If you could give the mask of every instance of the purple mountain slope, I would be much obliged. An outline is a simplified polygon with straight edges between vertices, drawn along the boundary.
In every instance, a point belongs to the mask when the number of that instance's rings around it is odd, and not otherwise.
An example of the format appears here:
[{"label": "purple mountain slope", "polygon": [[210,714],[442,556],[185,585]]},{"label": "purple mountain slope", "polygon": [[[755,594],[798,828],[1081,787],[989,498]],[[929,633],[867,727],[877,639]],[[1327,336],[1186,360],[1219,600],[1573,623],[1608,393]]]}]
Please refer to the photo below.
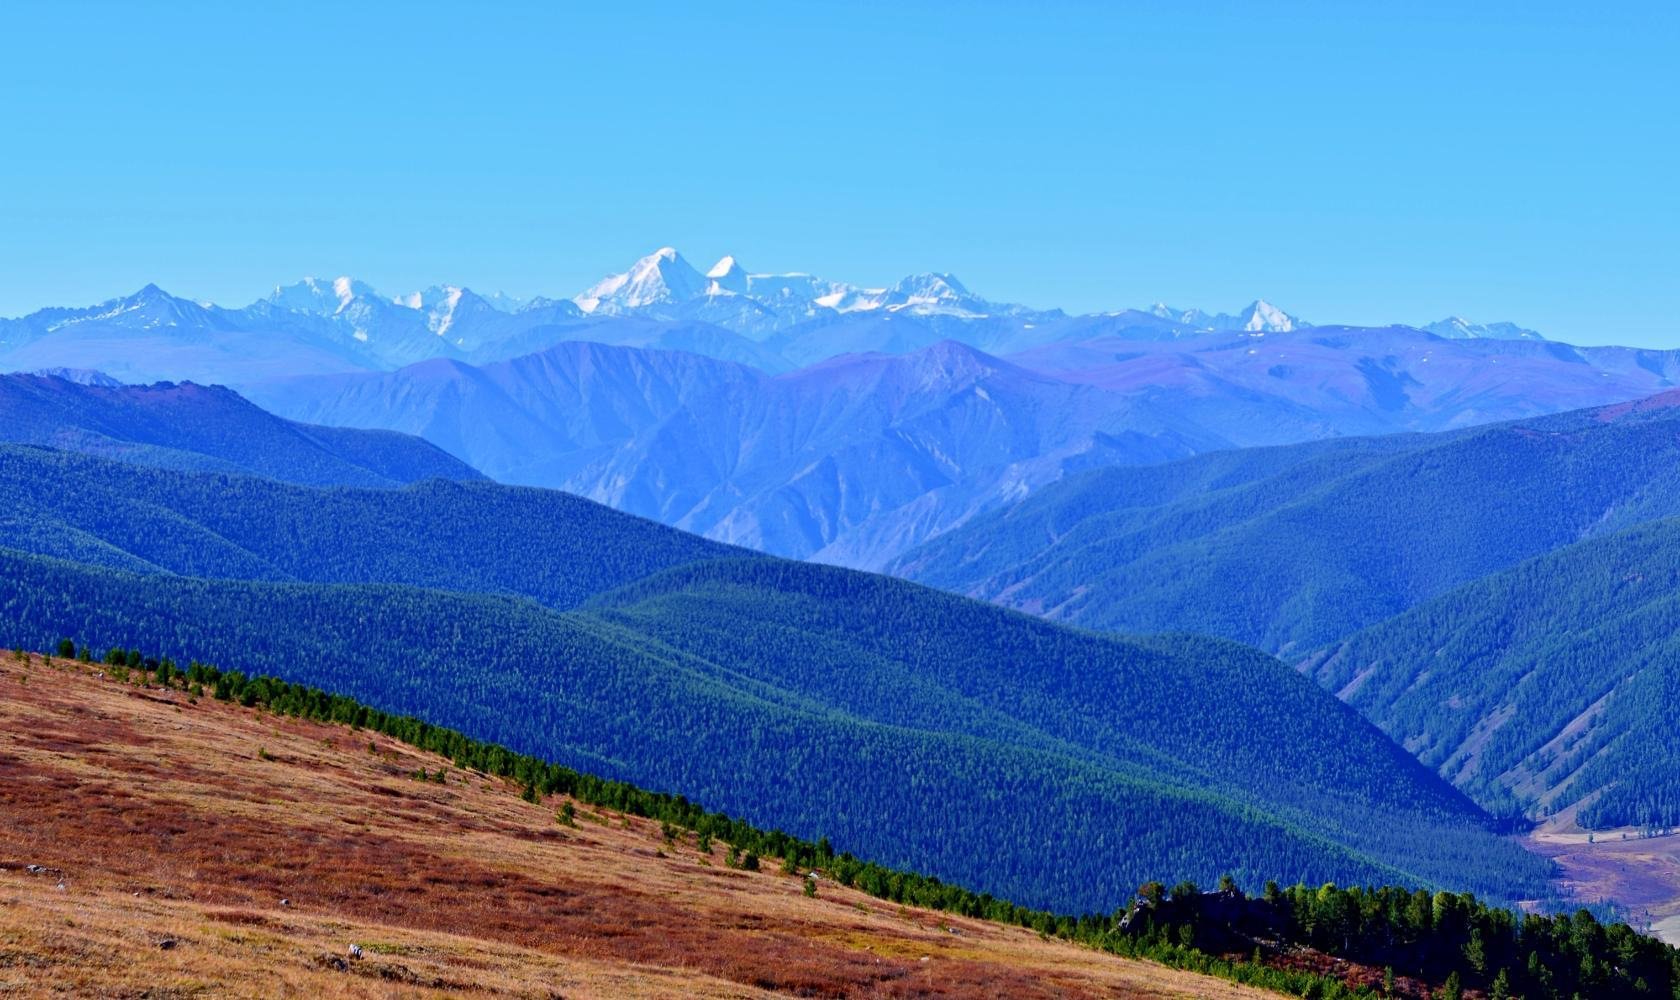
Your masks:
[{"label": "purple mountain slope", "polygon": [[1220,333],[1174,342],[1145,342],[1113,337],[1050,344],[1010,356],[1017,364],[1052,376],[1121,393],[1175,398],[1176,411],[1242,445],[1283,443],[1322,436],[1444,429],[1532,416],[1641,397],[1680,384],[1680,352],[1610,347],[1581,348],[1539,340],[1445,339],[1408,327],[1372,328],[1318,327],[1255,338]]}]

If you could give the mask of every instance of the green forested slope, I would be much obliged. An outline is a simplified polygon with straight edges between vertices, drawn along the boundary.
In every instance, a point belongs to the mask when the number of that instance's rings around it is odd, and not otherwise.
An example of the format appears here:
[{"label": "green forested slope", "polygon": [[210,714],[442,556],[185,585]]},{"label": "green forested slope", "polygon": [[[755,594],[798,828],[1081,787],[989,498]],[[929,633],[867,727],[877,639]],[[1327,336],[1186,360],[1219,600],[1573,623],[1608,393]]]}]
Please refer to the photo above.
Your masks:
[{"label": "green forested slope", "polygon": [[1589,826],[1680,824],[1680,744],[1673,717],[1680,696],[1680,522],[1672,518],[1571,545],[1450,592],[1309,656],[1303,667],[1447,777],[1491,808],[1545,814],[1580,804],[1580,819]]},{"label": "green forested slope", "polygon": [[1246,879],[1418,881],[1508,895],[1537,894],[1544,865],[1491,834],[1481,814],[1342,705],[1271,658],[1226,643],[1181,636],[1129,641],[1080,633],[897,580],[746,555],[566,496],[480,484],[425,484],[400,491],[304,490],[256,480],[146,470],[18,448],[0,454],[0,479],[12,511],[0,525],[0,546],[100,562],[89,567],[14,555],[5,562],[0,641],[39,643],[61,634],[142,647],[307,681],[609,774],[697,797],[771,825],[852,838],[860,852],[1048,904],[1109,908],[1143,876],[1210,878],[1231,869]]},{"label": "green forested slope", "polygon": [[1180,629],[1216,634],[1276,650],[1303,651],[1339,638],[1455,587],[1592,534],[1680,512],[1680,410],[1663,399],[1645,408],[1613,407],[1442,435],[1326,443],[1275,449],[1254,457],[1210,455],[1150,470],[1103,470],[1071,478],[911,552],[891,570],[919,581],[1091,627],[1128,631]]},{"label": "green forested slope", "polygon": [[318,582],[391,582],[462,591],[520,594],[552,607],[569,607],[600,591],[694,559],[742,552],[560,492],[479,482],[432,480],[397,489],[313,489],[249,477],[158,470],[43,449],[0,445],[0,546],[120,568],[220,577]]}]

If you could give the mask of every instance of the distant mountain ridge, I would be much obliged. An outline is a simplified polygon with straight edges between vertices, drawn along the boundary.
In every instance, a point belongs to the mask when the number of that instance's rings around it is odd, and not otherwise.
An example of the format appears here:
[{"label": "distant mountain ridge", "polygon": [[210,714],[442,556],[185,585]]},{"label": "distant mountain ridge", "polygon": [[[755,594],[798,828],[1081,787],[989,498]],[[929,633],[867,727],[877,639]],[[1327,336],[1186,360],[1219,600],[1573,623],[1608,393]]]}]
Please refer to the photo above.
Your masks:
[{"label": "distant mountain ridge", "polygon": [[898,315],[868,322],[873,330],[907,330],[907,339],[779,374],[690,354],[569,342],[512,360],[476,366],[441,359],[393,372],[275,380],[247,387],[253,400],[289,418],[329,425],[390,429],[422,436],[496,479],[568,490],[715,539],[779,554],[877,570],[914,546],[1073,473],[1102,466],[1140,466],[1235,447],[1282,444],[1339,436],[1443,430],[1637,398],[1680,384],[1680,353],[1566,346],[1547,342],[1443,339],[1409,328],[1373,330],[1315,327],[1257,337],[1239,331],[1148,341],[1116,336],[1054,343],[1003,358],[938,334],[947,318]]},{"label": "distant mountain ridge", "polygon": [[0,441],[77,451],[144,465],[256,475],[307,485],[394,486],[429,478],[468,480],[483,478],[480,473],[420,438],[378,430],[360,430],[304,425],[273,416],[226,388],[164,383],[129,387],[99,373],[86,371],[37,375],[0,375]]},{"label": "distant mountain ridge", "polygon": [[[1185,339],[1226,332],[1258,337],[1308,329],[1310,324],[1261,299],[1235,315],[1165,307],[1078,316],[984,299],[949,273],[911,274],[891,286],[866,287],[800,273],[753,273],[729,255],[702,273],[673,248],[664,247],[572,296],[523,299],[447,284],[392,296],[350,276],[277,284],[269,297],[231,309],[172,296],[153,285],[88,308],[47,308],[17,319],[0,319],[0,369],[85,368],[101,370],[128,382],[184,380],[242,385],[267,378],[364,370],[388,370],[436,357],[479,363],[509,359],[565,340],[596,339],[601,342],[686,349],[776,372],[859,351],[905,351],[952,338],[994,353],[1010,353],[1061,341],[1116,335],[1136,339]],[[1452,318],[1427,327],[1443,337],[1538,338],[1539,334],[1505,323],[1479,325]],[[647,331],[661,323],[689,331],[682,345]],[[619,330],[614,324],[632,321],[640,326]]]}]

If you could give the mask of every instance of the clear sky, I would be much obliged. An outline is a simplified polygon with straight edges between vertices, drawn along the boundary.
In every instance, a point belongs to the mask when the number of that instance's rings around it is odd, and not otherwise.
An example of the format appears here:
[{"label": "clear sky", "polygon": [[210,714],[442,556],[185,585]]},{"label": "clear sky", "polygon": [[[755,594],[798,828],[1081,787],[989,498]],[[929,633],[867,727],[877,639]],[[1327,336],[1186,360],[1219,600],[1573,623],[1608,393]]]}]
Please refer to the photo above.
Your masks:
[{"label": "clear sky", "polygon": [[353,274],[391,293],[445,281],[518,294],[569,294],[662,244],[676,245],[700,267],[729,252],[753,270],[804,270],[858,283],[887,283],[910,271],[949,270],[986,297],[1083,311],[1166,302],[1229,311],[1263,296],[1315,322],[1422,322],[1450,314],[1517,321],[1563,340],[1680,346],[1680,4],[1412,3],[1032,3],[469,5],[10,2],[0,8],[0,315],[102,300],[153,281],[178,294],[240,305],[305,274]]}]

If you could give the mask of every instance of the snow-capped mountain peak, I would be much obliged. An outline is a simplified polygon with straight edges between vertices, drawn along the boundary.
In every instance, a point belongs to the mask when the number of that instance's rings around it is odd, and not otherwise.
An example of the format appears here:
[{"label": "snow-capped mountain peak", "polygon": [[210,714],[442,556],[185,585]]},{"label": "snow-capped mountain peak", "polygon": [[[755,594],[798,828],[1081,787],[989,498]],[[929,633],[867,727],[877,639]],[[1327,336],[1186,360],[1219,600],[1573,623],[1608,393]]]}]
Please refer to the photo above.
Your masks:
[{"label": "snow-capped mountain peak", "polygon": [[1517,340],[1545,340],[1539,332],[1508,322],[1498,322],[1486,324],[1475,323],[1459,316],[1451,316],[1445,319],[1426,325],[1422,329],[1445,339],[1494,339]]},{"label": "snow-capped mountain peak", "polygon": [[744,276],[746,272],[733,255],[726,255],[718,260],[706,274],[707,278],[718,279],[740,274]]},{"label": "snow-capped mountain peak", "polygon": [[628,272],[608,276],[572,300],[587,313],[614,314],[650,306],[681,303],[705,294],[709,282],[672,247],[663,247],[637,261]]},{"label": "snow-capped mountain peak", "polygon": [[347,308],[358,298],[377,297],[377,292],[369,286],[348,276],[342,276],[328,280],[309,276],[291,285],[275,287],[267,301],[282,308],[322,316],[333,316]]},{"label": "snow-capped mountain peak", "polygon": [[1302,325],[1298,319],[1263,299],[1259,299],[1254,302],[1241,314],[1242,322],[1241,329],[1250,333],[1288,332],[1296,329]]},{"label": "snow-capped mountain peak", "polygon": [[727,293],[736,294],[747,294],[751,278],[735,257],[726,255],[717,262],[706,274],[710,282],[707,291],[708,296]]},{"label": "snow-capped mountain peak", "polygon": [[55,378],[81,385],[100,388],[112,388],[124,386],[123,382],[95,369],[60,367],[50,367],[26,373],[41,377]]},{"label": "snow-capped mountain peak", "polygon": [[1197,308],[1179,309],[1158,301],[1146,311],[1150,314],[1197,330],[1216,331],[1238,331],[1259,334],[1294,331],[1311,325],[1263,299],[1257,299],[1242,311],[1234,315],[1225,313],[1211,314]]},{"label": "snow-capped mountain peak", "polygon": [[955,276],[947,273],[923,273],[907,276],[885,292],[882,302],[885,307],[892,310],[903,310],[915,313],[942,313],[960,315],[980,315],[990,311],[988,303],[969,292]]},{"label": "snow-capped mountain peak", "polygon": [[435,289],[436,295],[428,310],[427,328],[440,336],[446,335],[453,322],[455,312],[461,301],[464,289],[456,286],[443,286]]}]

